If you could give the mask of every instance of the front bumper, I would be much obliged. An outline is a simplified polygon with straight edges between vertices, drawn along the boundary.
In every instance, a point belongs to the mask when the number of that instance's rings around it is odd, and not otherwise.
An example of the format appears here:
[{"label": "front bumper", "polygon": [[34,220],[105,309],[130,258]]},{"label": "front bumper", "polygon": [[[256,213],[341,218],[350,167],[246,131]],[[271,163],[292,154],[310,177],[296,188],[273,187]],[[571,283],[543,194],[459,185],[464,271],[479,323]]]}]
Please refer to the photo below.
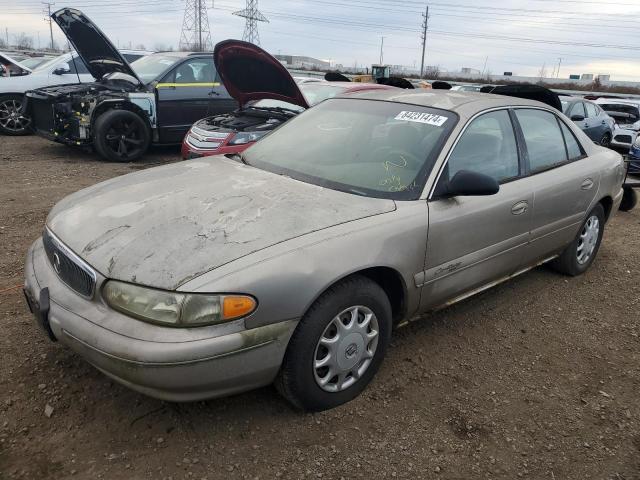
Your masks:
[{"label": "front bumper", "polygon": [[629,173],[636,174],[640,174],[640,147],[632,146],[629,153],[629,162],[628,169]]},{"label": "front bumper", "polygon": [[[157,326],[126,317],[110,309],[97,297],[92,300],[82,298],[59,280],[45,255],[41,240],[37,240],[29,249],[25,269],[25,294],[32,299],[37,299],[43,289],[47,288],[49,296],[48,324],[52,333],[59,342],[72,349],[105,374],[127,387],[153,397],[170,401],[192,401],[223,396],[267,385],[273,381],[281,365],[289,339],[297,324],[297,320],[284,321],[249,330],[245,329],[243,320],[213,327],[178,329]],[[98,289],[103,278],[98,281]]]}]

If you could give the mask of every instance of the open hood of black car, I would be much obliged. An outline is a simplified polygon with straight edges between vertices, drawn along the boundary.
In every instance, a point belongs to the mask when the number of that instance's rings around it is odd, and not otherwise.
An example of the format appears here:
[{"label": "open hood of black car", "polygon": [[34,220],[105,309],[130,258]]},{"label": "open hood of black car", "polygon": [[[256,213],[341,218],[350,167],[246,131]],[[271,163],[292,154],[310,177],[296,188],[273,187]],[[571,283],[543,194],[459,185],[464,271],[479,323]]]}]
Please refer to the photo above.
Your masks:
[{"label": "open hood of black car", "polygon": [[138,77],[126,60],[117,49],[95,24],[79,10],[71,8],[62,8],[50,16],[56,22],[85,63],[90,73],[98,80],[102,79],[107,74],[119,72],[134,77],[141,85],[143,82]]},{"label": "open hood of black car", "polygon": [[280,100],[306,108],[309,106],[302,93],[286,68],[274,57],[256,45],[247,42],[236,40],[226,40],[217,44],[214,50],[214,62],[219,75],[225,87],[231,96],[239,102],[241,108],[248,102],[253,100],[270,99]]},{"label": "open hood of black car", "polygon": [[22,75],[27,74],[33,71],[27,67],[22,65],[19,61],[12,58],[9,53],[0,52],[0,64],[4,65],[9,71],[13,75]]},{"label": "open hood of black car", "polygon": [[544,103],[562,112],[562,104],[559,98],[558,94],[542,86],[530,84],[515,84],[513,85],[489,86],[482,87],[480,91],[483,93],[489,93],[515,97],[537,101]]}]

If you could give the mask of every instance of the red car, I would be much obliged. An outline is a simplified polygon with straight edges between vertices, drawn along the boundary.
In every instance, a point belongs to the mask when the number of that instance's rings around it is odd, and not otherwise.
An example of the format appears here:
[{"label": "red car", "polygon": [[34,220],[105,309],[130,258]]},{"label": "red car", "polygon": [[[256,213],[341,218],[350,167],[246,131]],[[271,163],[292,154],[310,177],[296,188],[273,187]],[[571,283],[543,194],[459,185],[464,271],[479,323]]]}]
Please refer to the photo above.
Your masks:
[{"label": "red car", "polygon": [[375,84],[339,82],[318,82],[297,84],[288,71],[279,61],[262,49],[252,44],[235,40],[229,40],[217,44],[214,53],[214,60],[218,75],[228,92],[239,104],[239,109],[231,113],[204,118],[193,125],[183,140],[182,149],[182,159],[188,159],[214,155],[240,153],[260,138],[311,106],[331,97],[360,91],[392,89],[397,87]]}]

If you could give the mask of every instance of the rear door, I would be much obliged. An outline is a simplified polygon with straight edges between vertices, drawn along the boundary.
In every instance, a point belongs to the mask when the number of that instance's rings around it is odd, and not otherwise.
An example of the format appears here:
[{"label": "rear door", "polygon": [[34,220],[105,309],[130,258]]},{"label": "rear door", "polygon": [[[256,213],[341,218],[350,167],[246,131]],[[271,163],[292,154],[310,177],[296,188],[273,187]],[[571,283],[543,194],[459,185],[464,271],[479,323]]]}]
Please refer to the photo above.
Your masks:
[{"label": "rear door", "polygon": [[573,240],[598,189],[600,178],[599,167],[589,160],[576,137],[562,120],[552,112],[540,109],[521,108],[515,110],[515,117],[524,142],[528,175],[532,182],[534,192],[531,237],[531,242],[524,257],[527,264],[539,261],[561,250]]},{"label": "rear door", "polygon": [[177,66],[158,83],[156,87],[158,106],[158,119],[160,138],[160,143],[179,143],[194,122],[207,116],[225,112],[230,110],[234,107],[235,103],[218,81],[212,57],[194,57],[188,59]]},{"label": "rear door", "polygon": [[446,198],[439,198],[435,194],[429,201],[429,231],[422,300],[422,309],[429,309],[457,297],[471,293],[479,287],[513,274],[520,267],[523,254],[529,239],[533,194],[528,179],[523,177],[524,164],[516,138],[510,113],[506,108],[482,114],[471,121],[458,140],[442,172],[435,191],[445,184],[460,170],[469,170],[489,175],[500,183],[500,191],[495,195]]}]

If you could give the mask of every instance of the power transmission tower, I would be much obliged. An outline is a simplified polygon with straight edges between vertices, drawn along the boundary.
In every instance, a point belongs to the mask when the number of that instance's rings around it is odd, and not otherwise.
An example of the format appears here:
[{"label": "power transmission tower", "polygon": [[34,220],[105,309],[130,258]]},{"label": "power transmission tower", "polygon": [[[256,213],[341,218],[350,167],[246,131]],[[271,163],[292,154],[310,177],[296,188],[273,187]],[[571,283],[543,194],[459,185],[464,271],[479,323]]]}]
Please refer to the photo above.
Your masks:
[{"label": "power transmission tower", "polygon": [[213,49],[208,17],[208,12],[203,0],[187,0],[185,6],[179,49],[189,51],[204,51]]},{"label": "power transmission tower", "polygon": [[429,8],[430,7],[426,6],[426,11],[422,14],[423,20],[422,29],[423,27],[423,32],[421,33],[422,47],[422,55],[421,64],[420,77],[422,78],[424,74],[424,66],[426,46],[427,35],[428,27],[429,12]]},{"label": "power transmission tower", "polygon": [[52,2],[41,2],[44,6],[44,14],[47,15],[45,19],[44,20],[49,23],[50,35],[50,49],[54,51],[54,42],[52,29],[51,8],[51,7],[56,4]]},{"label": "power transmission tower", "polygon": [[246,19],[245,28],[243,35],[243,40],[252,43],[256,45],[260,45],[260,42],[257,22],[270,22],[258,9],[258,0],[246,0],[246,9],[234,12],[233,15],[239,16]]}]

